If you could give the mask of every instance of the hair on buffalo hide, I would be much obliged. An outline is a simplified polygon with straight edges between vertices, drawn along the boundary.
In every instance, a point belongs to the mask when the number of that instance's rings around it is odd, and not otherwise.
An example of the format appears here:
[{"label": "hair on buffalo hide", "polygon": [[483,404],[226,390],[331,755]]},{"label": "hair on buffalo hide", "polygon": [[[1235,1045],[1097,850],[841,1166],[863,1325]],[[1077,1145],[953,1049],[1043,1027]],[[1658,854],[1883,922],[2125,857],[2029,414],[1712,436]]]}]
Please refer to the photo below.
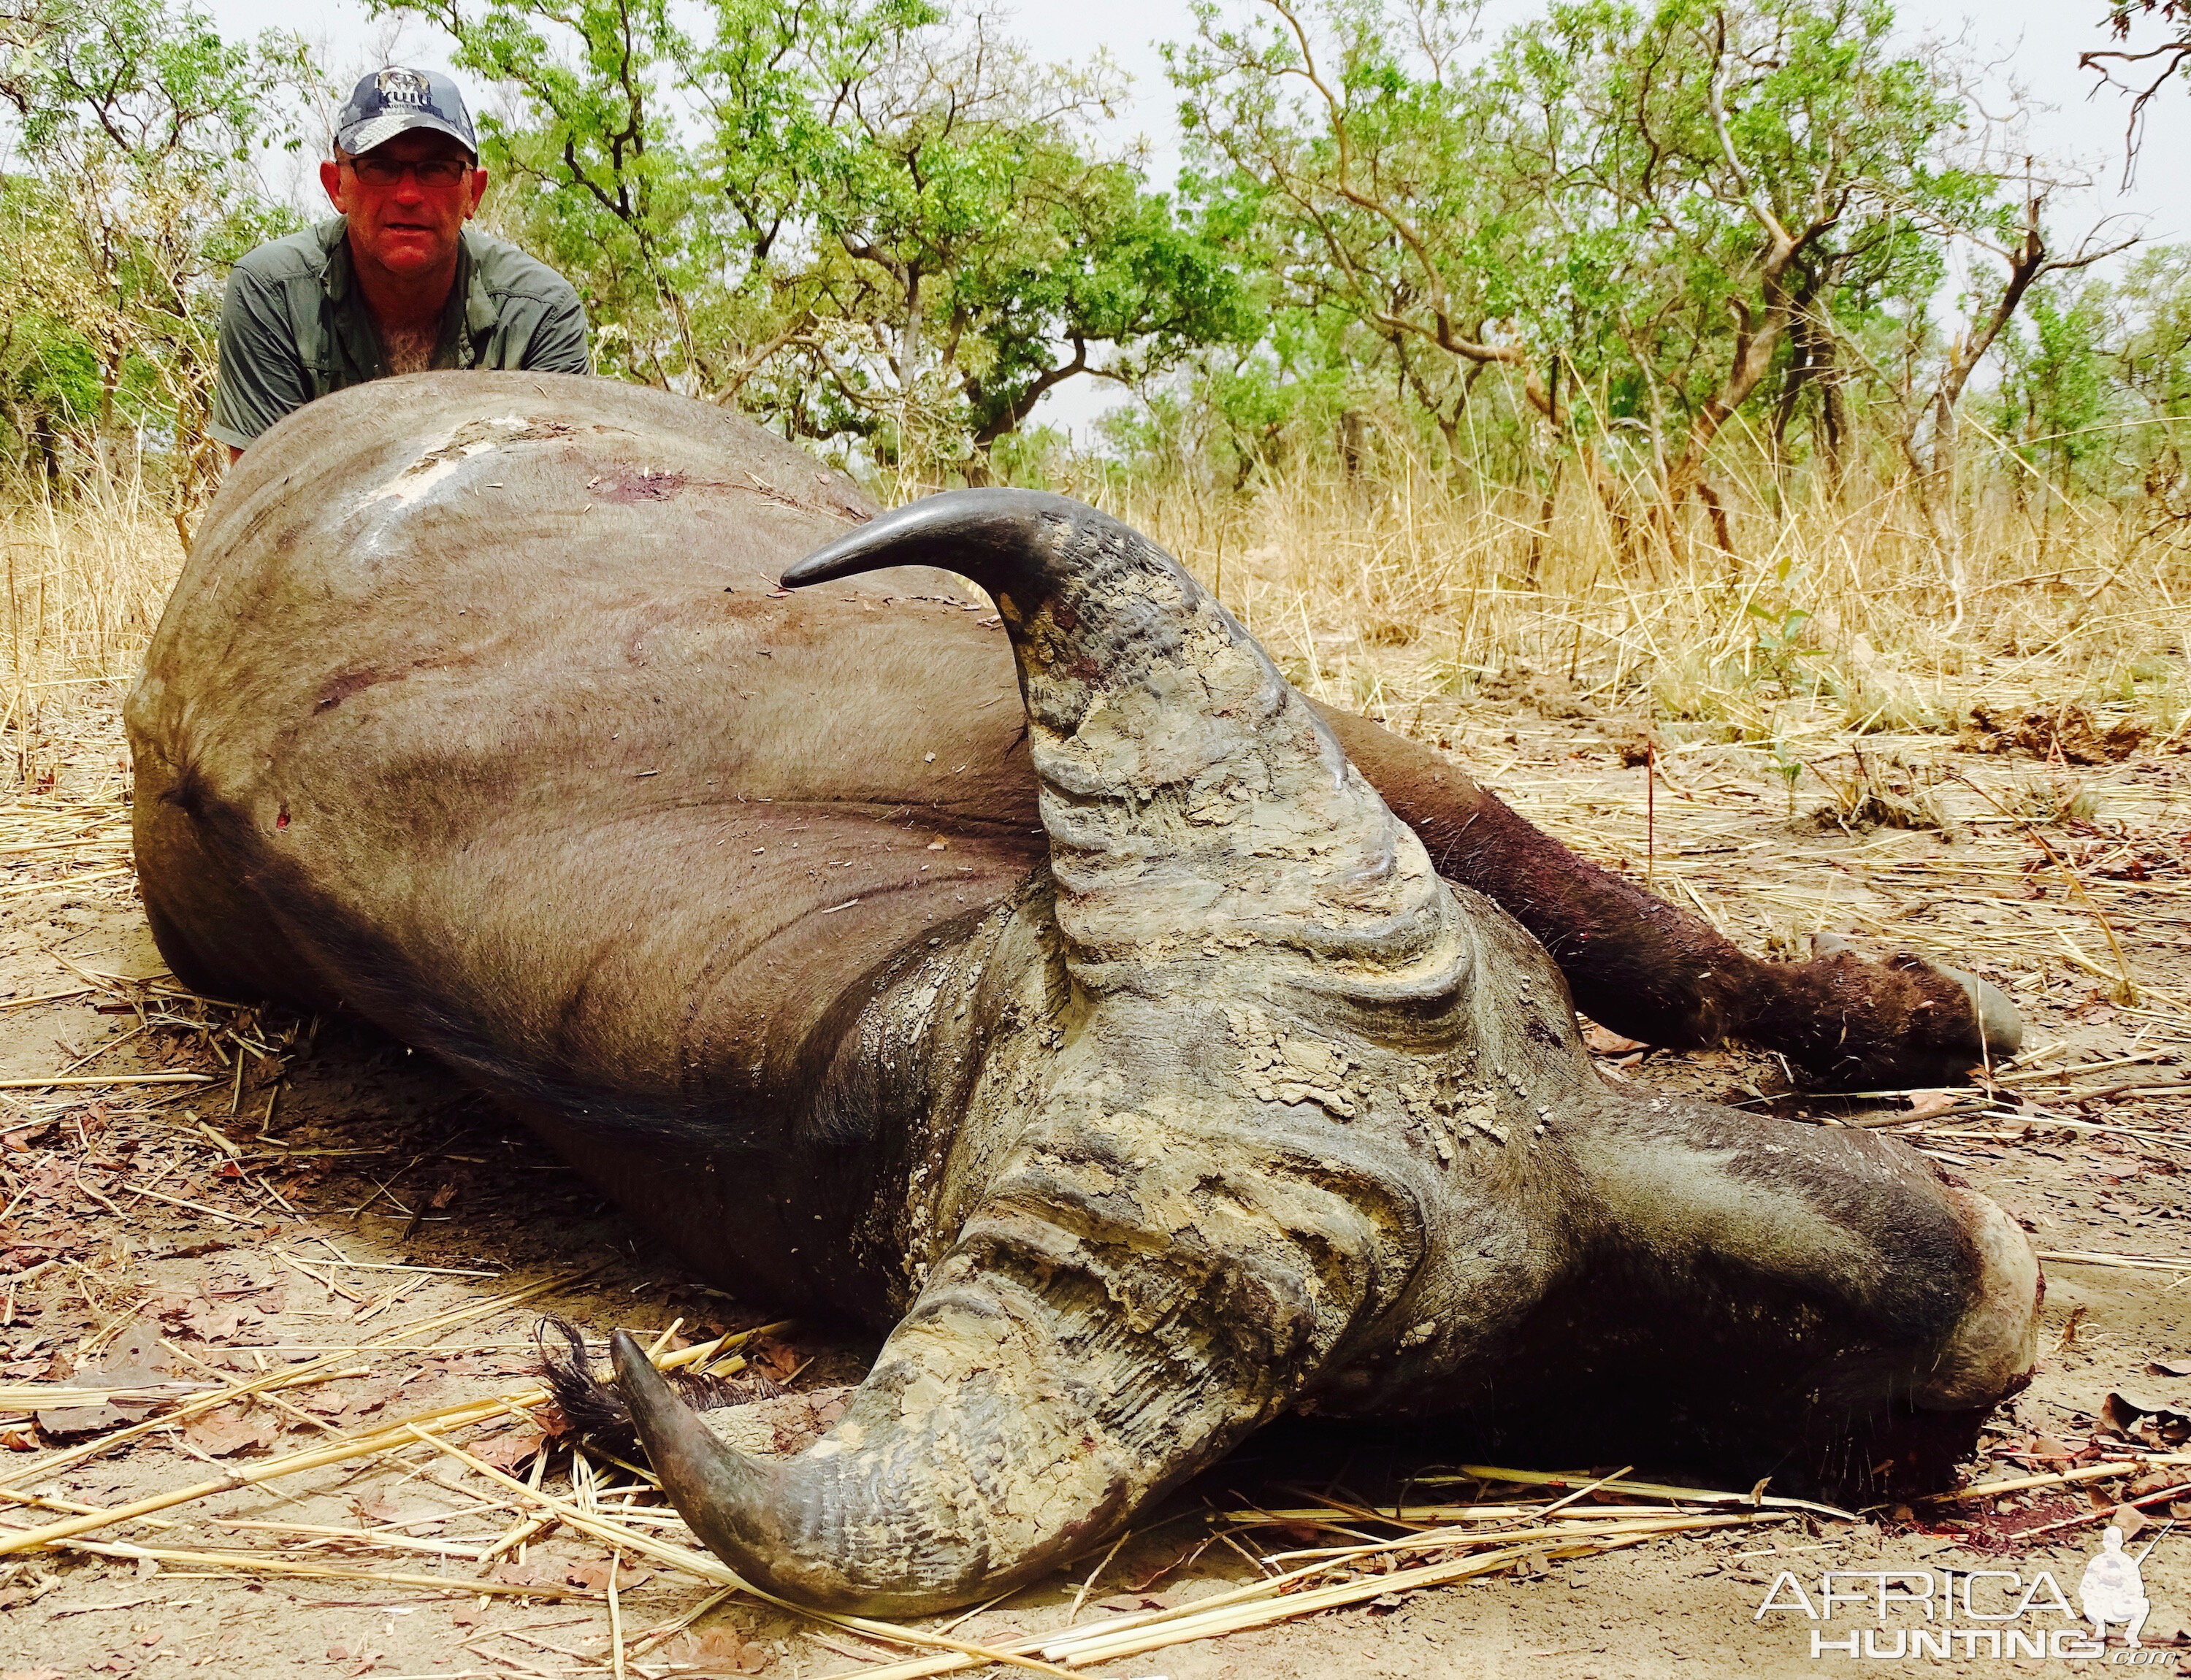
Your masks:
[{"label": "hair on buffalo hide", "polygon": [[[628,1406],[615,1386],[594,1376],[582,1333],[568,1321],[549,1315],[534,1327],[540,1377],[575,1435],[587,1444],[629,1458],[637,1454],[638,1440]],[[680,1371],[667,1374],[680,1396],[691,1406],[704,1411],[781,1397],[788,1392],[764,1376],[720,1376]],[[566,1344],[562,1350],[551,1345],[551,1334]]]},{"label": "hair on buffalo hide", "polygon": [[209,803],[210,788],[204,772],[193,754],[185,757],[178,765],[174,780],[158,797],[195,820],[204,820]]}]

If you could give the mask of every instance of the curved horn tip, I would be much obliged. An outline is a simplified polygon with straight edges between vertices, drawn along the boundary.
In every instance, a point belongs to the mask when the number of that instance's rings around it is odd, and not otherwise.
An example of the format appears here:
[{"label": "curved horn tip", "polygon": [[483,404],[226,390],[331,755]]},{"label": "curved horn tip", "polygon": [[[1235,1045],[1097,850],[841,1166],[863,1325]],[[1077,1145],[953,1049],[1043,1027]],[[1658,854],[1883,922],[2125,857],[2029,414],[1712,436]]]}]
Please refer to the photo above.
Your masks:
[{"label": "curved horn tip", "polygon": [[982,559],[983,552],[1023,549],[1033,538],[1035,521],[1046,515],[1078,524],[1087,519],[1108,519],[1098,509],[1055,492],[997,486],[941,491],[891,510],[828,542],[787,567],[779,580],[782,588],[798,588],[896,565],[922,565],[967,572],[966,562]]},{"label": "curved horn tip", "polygon": [[610,1342],[610,1353],[619,1383],[644,1382],[647,1378],[666,1390],[667,1385],[635,1337],[626,1330],[619,1328],[612,1332]]},{"label": "curved horn tip", "polygon": [[611,1349],[618,1388],[628,1406],[640,1439],[665,1491],[710,1548],[737,1568],[737,1561],[726,1548],[729,1516],[757,1491],[750,1463],[715,1436],[653,1364],[646,1352],[629,1331],[620,1329],[612,1334]]},{"label": "curved horn tip", "polygon": [[610,1349],[617,1381],[642,1440],[652,1456],[676,1451],[683,1445],[681,1425],[700,1427],[687,1405],[657,1368],[644,1348],[629,1331],[620,1328],[612,1334]]}]

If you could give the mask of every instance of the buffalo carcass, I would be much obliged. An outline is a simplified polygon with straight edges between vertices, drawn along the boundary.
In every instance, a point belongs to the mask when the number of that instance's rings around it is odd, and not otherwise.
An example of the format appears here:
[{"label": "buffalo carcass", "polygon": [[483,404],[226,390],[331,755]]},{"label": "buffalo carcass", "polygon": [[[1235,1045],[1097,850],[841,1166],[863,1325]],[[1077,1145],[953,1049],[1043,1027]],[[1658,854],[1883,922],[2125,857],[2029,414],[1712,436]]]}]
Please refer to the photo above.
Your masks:
[{"label": "buffalo carcass", "polygon": [[747,1578],[816,1604],[910,1613],[987,1597],[1058,1565],[1280,1412],[1452,1419],[1466,1438],[1765,1472],[1933,1474],[2029,1370],[2040,1273],[2017,1228],[1897,1142],[1606,1087],[1578,1039],[1568,985],[1609,1025],[1665,1043],[1741,1029],[1834,1076],[1928,1073],[1973,1062],[2013,1030],[1998,995],[1913,962],[1753,963],[1695,922],[1564,853],[1429,752],[1357,720],[1317,715],[1226,612],[1142,536],[1062,497],[993,490],[937,497],[879,518],[846,482],[731,415],[606,381],[469,373],[379,383],[309,406],[250,450],[211,508],[129,701],[139,865],[151,925],[177,975],[206,991],[353,1013],[442,1060],[515,1111],[692,1268],[755,1300],[851,1314],[890,1333],[841,1422],[795,1460],[761,1464],[726,1448],[619,1337],[618,1376],[667,1490],[703,1540]]}]

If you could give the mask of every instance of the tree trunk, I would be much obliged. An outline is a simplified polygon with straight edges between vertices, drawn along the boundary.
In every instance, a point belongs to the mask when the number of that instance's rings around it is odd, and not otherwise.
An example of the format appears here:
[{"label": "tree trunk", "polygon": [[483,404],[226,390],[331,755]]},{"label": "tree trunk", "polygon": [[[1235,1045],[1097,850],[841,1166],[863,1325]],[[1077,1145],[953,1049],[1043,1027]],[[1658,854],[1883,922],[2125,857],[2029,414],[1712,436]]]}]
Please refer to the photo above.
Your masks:
[{"label": "tree trunk", "polygon": [[1794,293],[1788,329],[1792,352],[1772,426],[1775,490],[1784,495],[1788,465],[1786,434],[1806,384],[1818,385],[1823,371],[1831,366],[1832,347],[1830,334],[1822,331],[1811,309],[1823,280],[1816,266],[1805,269]]},{"label": "tree trunk", "polygon": [[1850,429],[1846,393],[1839,369],[1831,364],[1832,345],[1828,343],[1828,367],[1819,380],[1822,394],[1818,421],[1821,452],[1826,463],[1828,491],[1831,499],[1838,502],[1844,491],[1847,474],[1847,453]]},{"label": "tree trunk", "polygon": [[1532,532],[1527,562],[1526,582],[1532,590],[1540,590],[1541,562],[1544,547],[1556,508],[1556,499],[1565,463],[1565,456],[1555,457],[1553,474],[1542,497],[1539,519]]},{"label": "tree trunk", "polygon": [[1696,492],[1708,511],[1716,546],[1732,559],[1736,557],[1728,514],[1722,500],[1716,488],[1707,478],[1699,475],[1695,481]]}]

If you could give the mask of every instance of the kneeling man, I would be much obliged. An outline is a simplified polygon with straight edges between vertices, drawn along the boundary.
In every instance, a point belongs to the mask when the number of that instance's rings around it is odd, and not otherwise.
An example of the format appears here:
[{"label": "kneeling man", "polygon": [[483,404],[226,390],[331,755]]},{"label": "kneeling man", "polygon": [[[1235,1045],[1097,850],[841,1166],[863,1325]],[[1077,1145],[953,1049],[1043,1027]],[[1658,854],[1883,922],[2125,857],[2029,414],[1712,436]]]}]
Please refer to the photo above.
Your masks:
[{"label": "kneeling man", "polygon": [[361,80],[338,118],[334,158],[320,165],[322,184],[340,215],[250,252],[233,269],[223,298],[213,435],[229,446],[230,460],[286,414],[333,391],[394,374],[450,368],[522,369],[583,374],[589,372],[585,315],[575,289],[561,275],[515,247],[467,227],[487,187],[469,115],[454,82],[437,73],[391,66]]}]

